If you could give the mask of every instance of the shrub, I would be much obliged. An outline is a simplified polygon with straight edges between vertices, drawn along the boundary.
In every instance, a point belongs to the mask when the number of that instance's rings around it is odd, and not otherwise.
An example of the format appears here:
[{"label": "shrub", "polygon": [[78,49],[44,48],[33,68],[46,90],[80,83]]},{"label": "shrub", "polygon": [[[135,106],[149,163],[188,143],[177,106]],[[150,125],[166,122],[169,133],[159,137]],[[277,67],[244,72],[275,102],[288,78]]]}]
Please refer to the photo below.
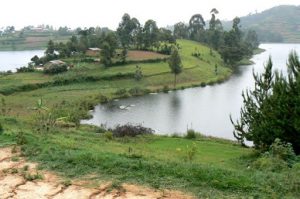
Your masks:
[{"label": "shrub", "polygon": [[166,93],[168,93],[169,89],[169,88],[166,84],[163,88],[163,92]]},{"label": "shrub", "polygon": [[34,66],[30,65],[28,67],[24,66],[24,67],[17,68],[17,73],[20,73],[33,72],[35,71]]},{"label": "shrub", "polygon": [[129,94],[131,94],[133,96],[139,96],[144,94],[144,90],[139,87],[135,87],[129,90]]},{"label": "shrub", "polygon": [[16,136],[16,143],[19,145],[23,145],[27,143],[27,141],[23,131],[19,131]]},{"label": "shrub", "polygon": [[278,138],[276,138],[272,145],[270,147],[270,154],[274,157],[280,159],[281,159],[288,162],[288,163],[292,163],[295,159],[296,161],[296,156],[292,146],[290,143],[284,143]]},{"label": "shrub", "polygon": [[151,128],[147,128],[140,125],[124,124],[126,125],[117,125],[112,131],[114,136],[117,137],[123,137],[125,136],[134,137],[138,135],[147,134],[152,134],[154,132]]},{"label": "shrub", "polygon": [[95,129],[95,133],[105,133],[106,131],[106,129],[102,127],[98,127]]},{"label": "shrub", "polygon": [[127,93],[126,89],[119,89],[114,93],[118,96],[126,96]]},{"label": "shrub", "polygon": [[135,78],[136,81],[140,81],[142,79],[143,75],[142,70],[140,66],[136,65]]},{"label": "shrub", "polygon": [[109,131],[104,133],[104,137],[108,140],[112,140],[113,138],[113,133]]},{"label": "shrub", "polygon": [[189,129],[188,128],[187,133],[185,137],[185,138],[190,139],[195,139],[196,137],[196,133],[193,129]]},{"label": "shrub", "polygon": [[45,74],[56,74],[60,73],[65,72],[69,69],[68,68],[66,64],[52,64],[48,66],[45,66],[44,71]]},{"label": "shrub", "polygon": [[264,156],[259,158],[252,163],[252,166],[257,169],[262,170],[270,171],[275,172],[281,171],[287,169],[288,167],[288,165],[284,160],[273,157],[269,157],[268,155],[264,155]]},{"label": "shrub", "polygon": [[1,135],[4,131],[4,129],[1,123],[0,124],[0,133]]},{"label": "shrub", "polygon": [[192,146],[187,145],[186,157],[185,158],[186,160],[191,161],[193,160],[195,156],[197,151],[197,147],[195,143],[193,143]]}]

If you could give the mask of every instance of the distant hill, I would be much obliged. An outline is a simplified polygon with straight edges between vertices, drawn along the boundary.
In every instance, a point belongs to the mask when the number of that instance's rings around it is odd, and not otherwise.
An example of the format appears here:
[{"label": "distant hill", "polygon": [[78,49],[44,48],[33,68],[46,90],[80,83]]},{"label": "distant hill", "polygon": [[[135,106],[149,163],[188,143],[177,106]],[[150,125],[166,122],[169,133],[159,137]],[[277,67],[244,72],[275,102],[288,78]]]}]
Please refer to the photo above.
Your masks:
[{"label": "distant hill", "polygon": [[[260,13],[247,15],[249,16],[240,17],[241,23],[243,29],[251,29],[255,30],[258,34],[259,40],[262,42],[279,42],[296,43],[300,43],[300,6],[295,6],[281,5],[283,6],[278,6],[264,11]],[[222,23],[226,29],[230,29],[232,22],[227,21]]]}]

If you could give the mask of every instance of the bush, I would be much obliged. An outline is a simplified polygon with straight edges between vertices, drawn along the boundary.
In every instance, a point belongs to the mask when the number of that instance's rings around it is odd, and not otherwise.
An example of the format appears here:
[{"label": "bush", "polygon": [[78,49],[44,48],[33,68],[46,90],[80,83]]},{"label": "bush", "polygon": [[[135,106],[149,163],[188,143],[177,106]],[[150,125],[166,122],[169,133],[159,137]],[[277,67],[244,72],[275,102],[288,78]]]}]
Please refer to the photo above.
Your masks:
[{"label": "bush", "polygon": [[168,93],[169,89],[169,88],[166,84],[163,88],[163,92],[166,93]]},{"label": "bush", "polygon": [[23,131],[19,131],[16,136],[16,143],[19,145],[23,145],[27,143],[27,140],[25,136]]},{"label": "bush", "polygon": [[102,127],[98,127],[95,129],[95,133],[105,133],[106,131],[106,129]]},{"label": "bush", "polygon": [[266,155],[264,156],[259,158],[251,164],[256,169],[270,171],[274,172],[278,172],[283,170],[288,169],[288,165],[284,160],[273,157],[268,157],[268,155]]},{"label": "bush", "polygon": [[108,140],[112,140],[113,138],[113,133],[109,131],[104,133],[104,137]]},{"label": "bush", "polygon": [[65,72],[68,70],[68,66],[65,64],[52,64],[48,66],[45,66],[44,71],[45,74],[56,74],[60,73]]},{"label": "bush", "polygon": [[270,147],[270,154],[274,157],[286,161],[291,164],[292,162],[296,160],[296,155],[291,144],[289,143],[282,143],[280,139],[276,138],[272,145]]},{"label": "bush", "polygon": [[24,67],[17,68],[17,73],[20,73],[33,72],[35,71],[34,67],[31,65],[27,66],[29,67],[24,66]]},{"label": "bush", "polygon": [[129,94],[133,96],[139,96],[144,94],[145,93],[144,90],[139,87],[135,87],[129,90]]},{"label": "bush", "polygon": [[0,133],[1,135],[4,131],[4,129],[1,123],[0,124]]},{"label": "bush", "polygon": [[138,135],[147,134],[153,134],[154,130],[150,129],[152,128],[147,128],[140,125],[136,125],[126,124],[124,125],[117,125],[112,131],[114,136],[117,137],[126,137],[124,136],[134,137]]},{"label": "bush", "polygon": [[193,143],[192,146],[189,146],[188,144],[186,151],[187,149],[186,154],[185,160],[192,161],[194,158],[197,152],[197,147],[195,143]]},{"label": "bush", "polygon": [[206,83],[205,82],[201,82],[200,86],[203,87],[207,86],[206,85]]},{"label": "bush", "polygon": [[122,97],[127,95],[127,93],[126,89],[118,89],[115,93],[115,95],[120,96]]},{"label": "bush", "polygon": [[188,128],[187,133],[185,137],[185,138],[190,139],[195,139],[196,137],[196,133],[193,129],[189,129]]}]

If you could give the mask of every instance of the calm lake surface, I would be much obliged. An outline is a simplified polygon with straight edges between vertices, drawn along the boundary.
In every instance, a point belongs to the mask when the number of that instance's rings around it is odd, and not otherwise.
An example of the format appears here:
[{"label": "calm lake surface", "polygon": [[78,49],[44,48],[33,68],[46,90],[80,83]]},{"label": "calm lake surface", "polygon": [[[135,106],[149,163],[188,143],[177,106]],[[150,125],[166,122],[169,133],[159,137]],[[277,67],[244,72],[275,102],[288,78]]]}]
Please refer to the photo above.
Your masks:
[{"label": "calm lake surface", "polygon": [[[211,86],[192,88],[169,93],[160,93],[155,95],[151,94],[145,96],[129,98],[111,102],[103,105],[97,105],[91,113],[93,118],[89,120],[83,120],[81,123],[99,125],[104,124],[108,127],[112,127],[118,124],[127,124],[125,123],[139,124],[154,129],[157,134],[171,134],[173,133],[184,134],[188,128],[192,128],[197,131],[203,134],[230,139],[234,139],[232,134],[233,127],[228,116],[231,114],[234,120],[238,118],[242,104],[242,99],[241,94],[244,89],[249,88],[253,88],[254,84],[252,70],[259,73],[263,71],[265,63],[270,55],[272,57],[274,69],[281,70],[286,75],[286,63],[289,52],[293,49],[300,53],[300,44],[263,44],[259,47],[267,51],[253,57],[255,64],[248,66],[240,66],[235,72],[229,80],[221,84]],[[119,106],[129,106],[128,110],[122,110]]]},{"label": "calm lake surface", "polygon": [[30,61],[31,58],[36,55],[40,57],[41,56],[44,54],[44,50],[30,50],[26,51],[0,51],[0,71],[6,71],[10,70],[14,72],[15,72],[17,68],[24,66],[28,66],[27,65]]}]

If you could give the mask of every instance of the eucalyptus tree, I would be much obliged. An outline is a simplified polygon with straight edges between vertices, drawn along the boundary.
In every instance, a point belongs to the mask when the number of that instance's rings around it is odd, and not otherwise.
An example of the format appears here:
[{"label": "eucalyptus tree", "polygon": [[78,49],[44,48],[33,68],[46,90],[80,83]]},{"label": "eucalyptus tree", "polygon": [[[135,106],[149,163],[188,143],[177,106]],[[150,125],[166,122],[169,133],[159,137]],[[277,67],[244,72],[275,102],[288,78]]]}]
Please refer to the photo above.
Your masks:
[{"label": "eucalyptus tree", "polygon": [[143,29],[144,43],[144,47],[145,49],[149,49],[151,47],[155,46],[157,43],[158,36],[159,30],[155,21],[150,19],[151,20],[146,21]]},{"label": "eucalyptus tree", "polygon": [[122,20],[119,24],[119,26],[117,30],[117,34],[120,40],[120,41],[122,48],[126,48],[127,49],[133,42],[133,37],[136,32],[136,30],[139,26],[139,23],[137,19],[135,18],[131,18],[129,14],[125,13],[122,18]]},{"label": "eucalyptus tree", "polygon": [[198,40],[201,33],[204,29],[205,25],[205,22],[201,14],[196,14],[192,16],[189,22],[189,29],[190,39],[197,40]]},{"label": "eucalyptus tree", "polygon": [[188,38],[189,34],[188,30],[188,26],[184,23],[183,22],[179,22],[174,25],[174,29],[173,34],[175,38],[184,39]]},{"label": "eucalyptus tree", "polygon": [[209,28],[208,32],[209,36],[209,42],[212,47],[217,50],[220,46],[222,42],[223,38],[223,29],[222,24],[220,20],[216,18],[216,15],[219,13],[217,9],[215,8],[213,8],[210,13],[212,14],[211,19],[209,23]]}]

